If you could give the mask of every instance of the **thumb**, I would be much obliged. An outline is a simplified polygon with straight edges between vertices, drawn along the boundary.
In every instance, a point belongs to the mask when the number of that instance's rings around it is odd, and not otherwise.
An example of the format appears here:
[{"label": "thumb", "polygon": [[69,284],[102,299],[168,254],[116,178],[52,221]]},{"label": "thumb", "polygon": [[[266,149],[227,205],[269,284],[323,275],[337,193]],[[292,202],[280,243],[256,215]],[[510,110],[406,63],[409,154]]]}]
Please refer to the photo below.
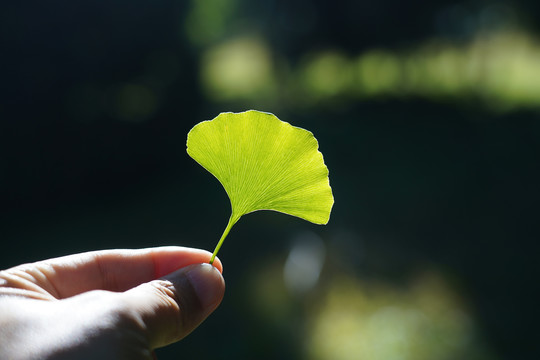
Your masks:
[{"label": "thumb", "polygon": [[197,264],[182,268],[158,280],[154,280],[140,285],[123,293],[125,304],[129,307],[132,316],[134,316],[141,327],[151,349],[160,347],[182,339],[198,326],[207,316],[217,308],[223,298],[225,287],[224,279],[219,271],[213,266],[209,264]]}]

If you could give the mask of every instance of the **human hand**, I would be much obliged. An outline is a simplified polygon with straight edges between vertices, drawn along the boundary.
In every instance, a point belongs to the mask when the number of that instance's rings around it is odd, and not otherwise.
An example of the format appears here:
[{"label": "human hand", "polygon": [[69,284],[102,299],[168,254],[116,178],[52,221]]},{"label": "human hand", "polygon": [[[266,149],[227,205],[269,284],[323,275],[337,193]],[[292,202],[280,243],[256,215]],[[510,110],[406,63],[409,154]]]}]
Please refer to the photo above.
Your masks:
[{"label": "human hand", "polygon": [[225,289],[221,263],[216,259],[213,266],[208,264],[211,254],[202,250],[178,247],[160,247],[140,250],[108,250],[83,253],[22,265],[0,272],[0,359],[13,360],[46,359],[154,359],[153,350],[182,339],[201,323],[221,302]]}]

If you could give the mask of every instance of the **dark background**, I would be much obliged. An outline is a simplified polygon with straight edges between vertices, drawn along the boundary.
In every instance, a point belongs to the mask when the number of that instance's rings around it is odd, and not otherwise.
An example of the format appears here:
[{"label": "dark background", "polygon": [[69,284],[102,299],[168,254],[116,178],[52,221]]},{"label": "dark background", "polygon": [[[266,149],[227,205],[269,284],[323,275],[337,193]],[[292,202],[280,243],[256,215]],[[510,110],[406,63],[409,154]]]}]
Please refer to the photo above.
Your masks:
[{"label": "dark background", "polygon": [[[336,201],[329,225],[322,227],[277,213],[254,213],[236,224],[220,253],[228,287],[224,302],[214,315],[186,340],[158,352],[160,358],[315,358],[356,359],[363,353],[339,356],[317,351],[309,344],[312,324],[337,278],[346,277],[363,289],[378,283],[400,295],[419,274],[433,273],[459,301],[452,305],[466,313],[474,340],[438,354],[421,349],[402,353],[403,359],[532,359],[538,357],[538,323],[533,316],[538,304],[533,292],[537,286],[539,170],[540,140],[540,102],[534,86],[490,97],[473,88],[441,96],[435,80],[429,92],[396,88],[391,92],[359,95],[346,89],[312,95],[309,88],[296,91],[296,77],[317,54],[332,51],[353,60],[374,49],[389,49],[397,54],[409,54],[433,40],[465,50],[480,34],[518,31],[529,39],[536,52],[536,67],[522,68],[532,84],[540,82],[539,2],[445,1],[207,1],[102,1],[53,1],[4,1],[0,7],[0,212],[0,268],[86,250],[178,245],[213,249],[229,216],[229,202],[220,184],[185,154],[185,139],[191,127],[224,111],[241,111],[252,108],[275,113],[281,119],[314,132],[326,160]],[[204,76],[211,52],[246,36],[265,49],[275,67],[272,76],[253,81],[265,88],[234,92],[235,82],[218,86]],[[319,284],[302,298],[282,291],[282,268],[296,236],[307,232],[321,240],[327,250]],[[252,296],[260,287],[267,306]],[[266,292],[285,296],[275,302]],[[259,61],[246,52],[244,61]],[[402,306],[397,294],[392,306]],[[376,353],[371,358],[392,359]],[[425,327],[437,326],[437,317]],[[233,92],[222,91],[229,84]],[[263,85],[271,80],[270,91]]]}]

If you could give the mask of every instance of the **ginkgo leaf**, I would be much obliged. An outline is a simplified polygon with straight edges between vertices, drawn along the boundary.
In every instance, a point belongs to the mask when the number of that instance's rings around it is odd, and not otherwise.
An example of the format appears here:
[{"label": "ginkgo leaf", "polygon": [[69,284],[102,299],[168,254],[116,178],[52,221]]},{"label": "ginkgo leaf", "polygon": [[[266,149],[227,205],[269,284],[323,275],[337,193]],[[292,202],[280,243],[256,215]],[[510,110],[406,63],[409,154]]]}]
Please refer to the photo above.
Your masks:
[{"label": "ginkgo leaf", "polygon": [[318,143],[312,133],[304,129],[296,127],[280,120],[273,114],[251,110],[240,113],[222,113],[212,120],[199,123],[189,132],[187,142],[187,151],[189,155],[219,180],[230,198],[232,213],[227,226],[213,254],[211,264],[232,226],[245,214],[259,210],[272,210],[295,216],[317,224],[324,224],[328,222],[334,201],[328,177],[328,170],[318,149]]}]

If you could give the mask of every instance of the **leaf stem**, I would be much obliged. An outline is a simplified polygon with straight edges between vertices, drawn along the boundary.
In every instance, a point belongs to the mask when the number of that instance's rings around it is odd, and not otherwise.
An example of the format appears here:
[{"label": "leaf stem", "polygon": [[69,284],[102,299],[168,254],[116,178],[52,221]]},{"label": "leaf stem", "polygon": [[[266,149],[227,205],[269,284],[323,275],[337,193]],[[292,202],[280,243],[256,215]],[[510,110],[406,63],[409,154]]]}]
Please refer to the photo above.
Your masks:
[{"label": "leaf stem", "polygon": [[240,216],[237,216],[233,213],[229,219],[229,221],[217,245],[213,253],[209,263],[213,264],[214,261],[216,256],[224,241],[230,231],[232,227],[240,218]]}]

